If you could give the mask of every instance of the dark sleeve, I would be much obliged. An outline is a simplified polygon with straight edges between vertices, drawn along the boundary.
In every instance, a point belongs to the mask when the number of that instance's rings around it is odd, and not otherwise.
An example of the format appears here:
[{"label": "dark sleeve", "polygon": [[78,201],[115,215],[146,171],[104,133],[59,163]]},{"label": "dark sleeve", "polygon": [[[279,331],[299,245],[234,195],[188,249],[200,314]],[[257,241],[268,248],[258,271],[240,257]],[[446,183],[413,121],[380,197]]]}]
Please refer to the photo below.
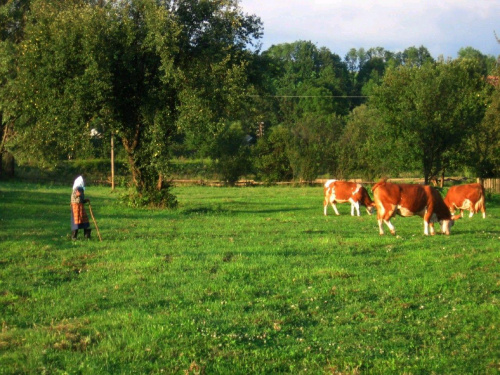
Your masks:
[{"label": "dark sleeve", "polygon": [[76,194],[78,198],[80,204],[81,203],[85,203],[85,199],[84,192],[83,188],[77,188],[77,194]]}]

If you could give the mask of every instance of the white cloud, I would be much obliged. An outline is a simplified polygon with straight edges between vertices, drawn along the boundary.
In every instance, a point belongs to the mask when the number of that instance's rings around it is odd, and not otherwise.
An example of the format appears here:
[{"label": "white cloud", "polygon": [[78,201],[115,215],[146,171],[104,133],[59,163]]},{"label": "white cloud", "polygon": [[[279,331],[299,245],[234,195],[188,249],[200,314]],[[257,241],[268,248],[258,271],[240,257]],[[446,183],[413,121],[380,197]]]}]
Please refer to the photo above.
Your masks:
[{"label": "white cloud", "polygon": [[301,40],[309,40],[321,47],[326,47],[342,56],[351,48],[367,48],[380,46],[392,51],[401,51],[411,46],[426,46],[434,57],[441,55],[455,57],[460,48],[470,46],[479,50],[483,53],[496,56],[500,54],[500,46],[494,36],[494,30],[500,35],[500,1],[480,0],[350,0],[270,0],[265,2],[260,0],[241,0],[240,5],[245,12],[259,16],[264,24],[264,37],[262,41],[264,49],[276,44]]}]

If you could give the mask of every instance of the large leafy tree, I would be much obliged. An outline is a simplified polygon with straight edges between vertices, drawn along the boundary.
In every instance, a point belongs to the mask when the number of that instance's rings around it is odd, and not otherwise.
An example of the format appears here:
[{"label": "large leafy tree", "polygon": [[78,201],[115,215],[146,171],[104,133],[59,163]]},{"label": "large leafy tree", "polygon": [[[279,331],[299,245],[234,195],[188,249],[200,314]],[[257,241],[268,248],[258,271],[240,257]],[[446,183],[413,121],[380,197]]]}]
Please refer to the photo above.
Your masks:
[{"label": "large leafy tree", "polygon": [[[262,152],[265,145],[274,144],[285,149],[285,153],[278,158],[276,154],[264,152],[266,161],[258,163],[267,176],[285,175],[290,176],[290,171],[293,172],[293,178],[310,182],[321,173],[335,169],[335,142],[342,130],[343,122],[340,117],[348,113],[350,102],[344,97],[349,93],[351,84],[347,67],[338,55],[332,53],[326,48],[319,48],[311,42],[299,41],[297,42],[274,45],[262,54],[273,62],[272,79],[274,91],[278,98],[280,116],[278,120],[282,126],[275,132],[269,132],[273,136],[268,139],[269,143],[260,142],[259,146]],[[277,167],[277,171],[270,171],[271,166]]]},{"label": "large leafy tree", "polygon": [[497,74],[497,59],[493,56],[488,56],[483,54],[478,50],[471,47],[461,48],[458,52],[458,59],[471,59],[476,60],[480,66],[482,70],[483,74]]},{"label": "large leafy tree", "polygon": [[403,170],[413,170],[415,166],[410,154],[399,150],[406,150],[409,146],[404,138],[397,138],[386,141],[391,138],[391,129],[381,119],[377,111],[373,106],[361,105],[353,110],[346,119],[346,126],[338,140],[336,164],[338,168],[335,175],[339,178],[362,177],[372,182],[377,176],[395,176]]},{"label": "large leafy tree", "polygon": [[19,74],[15,79],[16,94],[20,98],[17,110],[21,117],[16,121],[17,149],[21,153],[51,162],[69,154],[78,156],[88,143],[90,128],[97,127],[105,134],[116,134],[121,140],[128,157],[133,185],[143,203],[164,205],[172,201],[165,178],[168,173],[168,161],[172,134],[181,130],[205,140],[216,136],[232,118],[242,114],[236,111],[247,86],[246,67],[249,56],[244,47],[259,35],[260,21],[254,17],[242,15],[236,0],[221,1],[181,0],[166,2],[158,0],[102,1],[51,1],[33,0],[24,31],[25,35],[17,53]]},{"label": "large leafy tree", "polygon": [[473,133],[483,117],[485,108],[484,99],[481,95],[486,84],[480,68],[473,60],[456,60],[451,62],[427,63],[421,66],[411,64],[387,71],[382,84],[375,92],[373,103],[390,129],[389,136],[395,139],[405,139],[406,148],[394,152],[407,152],[420,163],[426,184],[431,177],[443,174],[452,161],[463,143]]},{"label": "large leafy tree", "polygon": [[413,66],[422,66],[428,63],[435,62],[427,48],[423,46],[417,47],[413,46],[404,50],[401,56],[396,57],[399,58],[403,64]]},{"label": "large leafy tree", "polygon": [[257,17],[243,14],[236,0],[209,1],[197,0],[177,0],[172,2],[171,8],[179,25],[183,26],[179,37],[179,51],[175,63],[180,75],[179,83],[180,87],[179,125],[191,140],[198,145],[214,139],[221,132],[226,131],[233,120],[240,120],[247,124],[246,111],[252,89],[248,82],[248,67],[254,56],[248,49],[261,35],[261,22]]},{"label": "large leafy tree", "polygon": [[[308,106],[316,111],[340,114],[347,114],[349,107],[349,102],[335,97],[345,95],[349,92],[350,82],[347,66],[338,55],[332,53],[326,48],[319,48],[311,42],[303,41],[274,45],[264,52],[264,56],[273,60],[275,65],[273,83],[276,95],[284,97],[280,99],[281,120],[285,123],[293,123],[299,118],[308,112]],[[305,104],[306,100],[314,101],[311,105]],[[297,100],[296,96],[303,96],[302,100]]]},{"label": "large leafy tree", "polygon": [[294,179],[305,181],[313,181],[319,174],[324,173],[334,174],[338,166],[338,153],[337,143],[344,125],[343,120],[340,116],[334,114],[324,115],[309,113],[299,119],[295,125],[289,128],[290,136],[287,141],[286,148],[286,154],[289,160]]},{"label": "large leafy tree", "polygon": [[466,162],[479,178],[483,178],[494,177],[500,175],[500,86],[497,86],[488,102],[484,118],[480,123],[476,130],[467,141],[466,156]]},{"label": "large leafy tree", "polygon": [[6,143],[13,134],[13,125],[17,116],[14,110],[17,99],[15,94],[12,89],[12,81],[17,72],[15,61],[16,52],[16,45],[22,41],[25,18],[25,13],[29,10],[30,0],[5,0],[0,5],[0,177],[3,173],[2,167],[4,155],[7,155],[11,163],[11,172],[13,172],[13,161],[12,154],[8,153],[6,147]]},{"label": "large leafy tree", "polygon": [[55,2],[32,1],[31,10],[28,14],[23,39],[17,46],[16,56],[18,73],[12,83],[13,91],[17,98],[16,107],[15,138],[12,146],[18,156],[24,156],[42,163],[50,163],[69,155],[73,157],[84,149],[88,143],[91,126],[101,112],[111,112],[106,103],[111,94],[111,83],[106,41],[100,37],[99,31],[106,26],[104,13],[99,14],[85,4],[77,2]]}]

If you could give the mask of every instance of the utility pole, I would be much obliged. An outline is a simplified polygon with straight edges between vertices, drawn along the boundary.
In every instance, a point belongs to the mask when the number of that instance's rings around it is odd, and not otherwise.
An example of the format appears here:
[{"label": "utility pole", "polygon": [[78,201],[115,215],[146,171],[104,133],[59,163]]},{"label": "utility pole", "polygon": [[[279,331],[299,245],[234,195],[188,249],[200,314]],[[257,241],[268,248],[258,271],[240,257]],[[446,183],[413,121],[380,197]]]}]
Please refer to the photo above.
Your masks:
[{"label": "utility pole", "polygon": [[112,132],[111,137],[111,190],[114,191],[115,187],[114,174],[115,176],[114,149],[114,135]]},{"label": "utility pole", "polygon": [[257,135],[259,138],[263,136],[264,134],[264,122],[259,122],[259,125],[257,131]]}]

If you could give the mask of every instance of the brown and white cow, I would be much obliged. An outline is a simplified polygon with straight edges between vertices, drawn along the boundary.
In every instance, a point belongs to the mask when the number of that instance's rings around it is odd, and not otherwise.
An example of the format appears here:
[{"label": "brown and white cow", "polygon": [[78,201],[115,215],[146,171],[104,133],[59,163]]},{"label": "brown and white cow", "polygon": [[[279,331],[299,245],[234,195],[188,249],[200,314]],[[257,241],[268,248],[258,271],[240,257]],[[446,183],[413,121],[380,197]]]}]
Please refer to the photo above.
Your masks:
[{"label": "brown and white cow", "polygon": [[335,203],[342,203],[351,202],[351,216],[354,216],[354,210],[356,210],[358,216],[360,216],[360,205],[365,206],[368,214],[372,214],[374,206],[374,203],[371,199],[366,189],[361,184],[352,182],[333,180],[328,180],[324,185],[324,214],[326,217],[328,206],[330,203],[337,216],[339,213]]},{"label": "brown and white cow", "polygon": [[460,214],[463,218],[463,210],[469,210],[470,212],[469,217],[471,217],[480,210],[484,219],[486,217],[485,202],[485,196],[484,187],[478,183],[474,183],[472,184],[458,185],[450,187],[444,201],[452,214],[457,210],[460,210]]},{"label": "brown and white cow", "polygon": [[404,217],[416,215],[423,217],[424,221],[424,234],[429,236],[429,226],[431,235],[435,235],[434,226],[434,222],[440,222],[442,232],[448,235],[450,234],[450,229],[454,222],[450,212],[443,200],[439,192],[431,186],[412,184],[397,184],[381,181],[374,185],[372,189],[377,210],[377,216],[380,234],[384,235],[383,222],[387,225],[393,235],[395,235],[395,228],[389,220],[397,214]]}]

